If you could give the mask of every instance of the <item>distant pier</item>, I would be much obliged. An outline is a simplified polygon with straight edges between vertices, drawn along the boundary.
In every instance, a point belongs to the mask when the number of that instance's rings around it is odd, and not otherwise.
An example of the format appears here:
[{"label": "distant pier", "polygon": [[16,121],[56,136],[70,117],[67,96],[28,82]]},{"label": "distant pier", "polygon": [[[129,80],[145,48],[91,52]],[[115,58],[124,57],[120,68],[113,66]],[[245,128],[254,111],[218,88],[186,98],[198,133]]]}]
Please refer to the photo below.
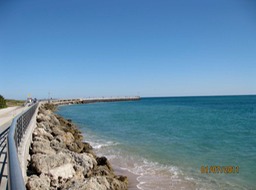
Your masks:
[{"label": "distant pier", "polygon": [[133,101],[140,100],[140,96],[131,96],[127,97],[129,96],[125,97],[106,97],[92,98],[74,99],[66,99],[50,100],[52,101],[49,101],[55,105],[64,105],[79,104],[83,104],[99,102],[109,102],[126,101]]}]

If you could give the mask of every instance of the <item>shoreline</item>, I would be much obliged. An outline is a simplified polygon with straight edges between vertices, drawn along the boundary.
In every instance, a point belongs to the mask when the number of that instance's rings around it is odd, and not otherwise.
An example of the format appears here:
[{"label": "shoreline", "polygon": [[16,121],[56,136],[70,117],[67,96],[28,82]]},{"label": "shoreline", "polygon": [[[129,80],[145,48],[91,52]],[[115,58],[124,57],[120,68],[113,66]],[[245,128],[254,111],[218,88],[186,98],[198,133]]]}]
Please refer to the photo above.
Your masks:
[{"label": "shoreline", "polygon": [[[114,156],[118,156],[115,153],[110,155],[108,154],[104,153],[104,151],[99,150],[96,145],[95,149],[94,147],[94,152],[99,155],[108,157],[109,155],[109,159],[108,159],[116,175],[126,176],[128,179],[128,190],[141,190],[145,184],[148,179],[150,179],[155,182],[151,183],[153,189],[155,188],[159,188],[157,180],[154,176],[146,174],[139,174],[135,173],[132,171],[134,166],[132,166],[132,168],[125,166],[126,167],[121,166],[122,159],[113,159],[110,157]],[[192,184],[192,186],[187,184],[176,184],[175,190],[176,190],[184,188],[193,189]],[[84,141],[88,142],[93,146],[94,144],[93,140],[91,139],[88,141],[86,139],[86,131],[84,131],[84,135],[80,128],[77,126],[84,138]],[[67,106],[72,105],[74,104],[60,104],[56,107],[63,106]],[[170,184],[166,184],[162,186],[164,189],[168,188]],[[161,176],[163,177],[161,180],[165,181],[166,176]],[[135,164],[135,162],[130,162],[132,160],[129,160],[130,164]],[[93,102],[86,102],[89,103],[95,103]],[[69,119],[64,117],[64,118],[69,120]],[[146,190],[148,187],[147,185]],[[172,180],[171,177],[170,180]],[[138,180],[141,179],[143,180]]]},{"label": "shoreline", "polygon": [[[107,104],[103,103],[96,106],[97,110],[91,109],[95,107],[92,105],[88,107],[84,105],[85,109],[75,109],[81,106],[73,106],[64,108],[60,108],[59,114],[74,121],[82,132],[86,140],[94,147],[97,154],[102,155],[106,155],[115,170],[118,171],[115,167],[115,165],[122,169],[120,172],[127,172],[127,170],[139,175],[138,180],[140,183],[137,187],[145,189],[158,189],[162,188],[164,189],[171,186],[174,189],[195,189],[199,188],[206,189],[214,189],[214,184],[218,183],[219,189],[225,189],[225,187],[233,187],[233,189],[238,189],[251,187],[251,184],[247,183],[241,184],[236,181],[229,181],[226,177],[216,178],[211,175],[208,176],[200,174],[200,167],[191,167],[187,167],[186,162],[177,162],[177,164],[163,164],[166,162],[158,162],[157,158],[155,160],[145,156],[140,150],[143,150],[143,146],[137,147],[137,143],[133,143],[131,148],[129,143],[134,142],[138,142],[139,138],[134,139],[126,135],[129,133],[123,133],[127,128],[131,129],[126,123],[122,122],[115,124],[119,120],[112,120],[111,113],[112,114],[120,113],[120,111],[115,109],[116,104],[110,104],[110,107],[114,109],[112,113]],[[130,150],[133,146],[141,149],[136,152]],[[114,119],[123,115],[114,115]],[[113,134],[115,129],[117,129],[116,133],[117,137]],[[130,106],[129,113],[134,110]],[[184,161],[190,161],[186,156]],[[135,132],[140,132],[143,134],[142,130]],[[129,104],[137,104],[132,102]],[[120,129],[120,133],[118,133],[118,129]],[[132,117],[129,117],[129,122]],[[139,126],[135,127],[140,129]],[[128,114],[125,111],[124,114]],[[111,117],[110,121],[108,117]],[[170,160],[172,159],[170,155]]]},{"label": "shoreline", "polygon": [[128,179],[128,190],[140,190],[140,188],[138,188],[139,183],[140,184],[138,180],[139,175],[137,175],[127,170],[121,168],[117,166],[116,166],[114,162],[110,162],[114,170],[114,172],[118,175],[126,176]]},{"label": "shoreline", "polygon": [[[102,138],[96,139],[98,138],[94,139],[94,135],[91,137],[89,133],[89,138],[87,137],[88,142],[94,147],[95,147],[94,151],[98,154],[102,156],[103,155],[107,157],[113,168],[115,173],[118,175],[122,175],[127,176],[128,180],[128,190],[138,190],[151,188],[154,189],[160,188],[167,189],[171,186],[176,190],[184,188],[187,189],[195,189],[195,184],[187,181],[188,180],[184,181],[177,176],[175,171],[172,171],[172,167],[165,169],[165,166],[162,167],[160,163],[159,167],[154,165],[155,163],[147,160],[142,157],[139,157],[139,162],[133,159],[129,156],[128,160],[124,157],[120,156],[113,147],[112,147],[110,152],[104,150],[107,146],[109,148],[108,141],[106,145],[96,142]],[[78,130],[82,131],[85,141],[87,133],[86,130],[84,132],[81,128]],[[151,171],[152,172],[156,172],[156,175],[152,175]],[[159,185],[159,180],[161,181]],[[65,104],[68,105],[70,104]],[[62,106],[64,105],[59,105]]]},{"label": "shoreline", "polygon": [[[118,166],[118,164],[113,161],[110,160],[110,163],[113,169],[115,174],[117,175],[126,176],[128,179],[128,190],[139,190],[141,189],[137,186],[141,183],[138,181],[138,177],[140,177],[140,175],[135,174],[129,171],[127,170],[129,169],[122,169],[122,168]],[[71,104],[58,104],[60,105],[55,105],[57,108],[55,109],[58,109],[59,106],[64,106],[73,105]],[[87,139],[86,138],[84,134],[83,134],[79,128],[79,126],[77,126],[78,130],[80,131],[83,136],[84,142],[89,142],[85,140]],[[70,120],[67,118],[63,117],[58,114],[57,115],[60,117],[61,117],[66,120]],[[95,151],[97,150],[93,149],[95,153]],[[86,103],[90,103],[92,102],[88,102]],[[93,145],[92,147],[94,148]],[[99,102],[101,102],[100,100]],[[56,114],[55,112],[54,113]],[[90,145],[90,142],[89,143]]]},{"label": "shoreline", "polygon": [[37,125],[32,135],[33,140],[30,146],[30,155],[27,170],[26,186],[28,190],[45,189],[68,189],[72,190],[85,189],[103,189],[124,190],[128,190],[128,180],[126,176],[116,174],[116,173],[106,157],[96,155],[91,145],[85,141],[84,137],[78,127],[74,125],[71,120],[63,118],[55,113],[56,106],[52,104],[42,104],[39,108],[36,125]]},{"label": "shoreline", "polygon": [[[110,160],[110,163],[113,169],[115,174],[117,175],[126,176],[128,179],[128,190],[139,190],[141,189],[137,186],[141,183],[138,181],[138,177],[140,177],[140,175],[135,174],[129,171],[127,170],[129,169],[122,169],[122,168],[118,166],[118,164],[113,161]],[[65,106],[72,105],[74,104],[70,104],[64,103],[66,104],[57,104],[59,105],[54,104],[57,108],[55,109],[58,109],[59,106]],[[89,101],[90,102],[82,103],[83,104],[92,103],[101,102],[105,102],[107,101],[93,100],[93,102]],[[79,126],[77,126],[78,130],[80,131],[83,136],[84,142],[87,142],[84,135],[79,128]],[[67,118],[63,117],[58,114],[57,115],[60,117],[61,117],[66,120],[70,120]],[[108,98],[107,102],[111,102]],[[93,145],[92,147],[94,148]],[[127,101],[129,101],[128,99]],[[56,114],[55,112],[54,113]],[[95,153],[95,150],[94,151]]]},{"label": "shoreline", "polygon": [[[114,161],[110,160],[110,163],[116,175],[126,176],[128,179],[128,190],[139,190],[141,189],[137,186],[141,183],[137,179],[141,176],[131,172],[127,169],[123,169]],[[84,101],[81,103],[71,103],[73,104],[66,103],[70,101],[65,101],[61,103],[55,103],[54,106],[56,106],[56,110],[57,110],[59,106],[66,106],[76,104],[83,104],[100,102],[104,102],[123,101],[130,101],[132,100],[130,99],[125,99],[127,100],[122,99],[118,99],[118,101],[115,97],[115,99],[93,99],[85,101]],[[83,135],[84,142],[87,142],[86,139],[85,135],[82,133],[81,134]],[[67,118],[65,118],[57,114],[60,118],[61,117],[66,120],[70,120]],[[139,100],[140,98],[139,96],[138,98],[132,99],[133,100]],[[79,128],[79,126],[77,126],[78,130],[81,132],[81,131]],[[73,101],[75,100],[70,100]],[[55,111],[54,113],[56,114]]]}]

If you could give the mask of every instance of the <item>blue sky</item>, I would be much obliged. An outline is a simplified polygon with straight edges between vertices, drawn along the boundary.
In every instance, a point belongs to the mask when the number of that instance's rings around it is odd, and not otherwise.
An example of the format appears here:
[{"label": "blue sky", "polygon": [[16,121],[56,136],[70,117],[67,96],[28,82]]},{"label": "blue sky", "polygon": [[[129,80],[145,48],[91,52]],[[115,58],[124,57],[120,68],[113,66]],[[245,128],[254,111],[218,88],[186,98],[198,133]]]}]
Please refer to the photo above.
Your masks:
[{"label": "blue sky", "polygon": [[0,0],[0,93],[7,98],[25,99],[29,94],[34,97],[42,98],[47,97],[49,92],[54,98],[75,98],[93,96],[124,96],[129,95],[152,96],[175,96],[256,94],[256,2],[251,0],[138,0],[25,0]]}]

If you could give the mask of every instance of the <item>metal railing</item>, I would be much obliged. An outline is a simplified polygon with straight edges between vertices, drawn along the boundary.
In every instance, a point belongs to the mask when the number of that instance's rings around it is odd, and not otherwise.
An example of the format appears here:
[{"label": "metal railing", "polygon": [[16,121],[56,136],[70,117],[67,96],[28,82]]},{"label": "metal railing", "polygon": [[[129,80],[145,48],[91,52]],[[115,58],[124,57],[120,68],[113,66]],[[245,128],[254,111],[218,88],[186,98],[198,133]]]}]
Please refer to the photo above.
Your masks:
[{"label": "metal railing", "polygon": [[13,190],[23,190],[27,189],[25,187],[24,178],[23,178],[19,160],[18,155],[18,148],[20,145],[20,143],[25,132],[29,124],[31,119],[33,116],[38,105],[38,103],[32,106],[27,110],[16,117],[14,118],[10,128],[7,140],[8,148],[8,189]]},{"label": "metal railing", "polygon": [[5,170],[7,167],[7,156],[6,145],[7,147],[6,141],[9,130],[9,127],[7,128],[2,132],[1,131],[0,138],[0,152],[1,160],[0,167],[1,165],[0,170],[0,190],[3,186],[3,188],[7,187],[7,183],[5,182],[8,177],[5,172]]},{"label": "metal railing", "polygon": [[2,132],[1,131],[0,138],[0,148],[1,146],[0,151],[0,155],[2,153],[5,147],[6,146],[5,141],[7,137],[9,129],[9,127],[7,128]]}]

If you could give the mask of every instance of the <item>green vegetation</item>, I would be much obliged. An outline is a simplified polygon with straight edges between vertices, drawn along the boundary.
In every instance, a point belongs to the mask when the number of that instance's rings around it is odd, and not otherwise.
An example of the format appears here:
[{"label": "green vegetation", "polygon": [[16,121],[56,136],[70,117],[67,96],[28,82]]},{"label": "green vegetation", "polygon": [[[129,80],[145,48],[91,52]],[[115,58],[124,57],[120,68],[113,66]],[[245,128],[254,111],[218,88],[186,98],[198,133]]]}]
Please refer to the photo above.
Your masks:
[{"label": "green vegetation", "polygon": [[7,99],[6,101],[7,107],[20,106],[21,106],[26,102],[23,100],[17,100]]},{"label": "green vegetation", "polygon": [[22,106],[25,102],[24,100],[20,100],[6,99],[1,95],[0,96],[0,109],[3,108],[17,106]]},{"label": "green vegetation", "polygon": [[0,110],[2,108],[6,108],[7,106],[6,101],[2,95],[0,95]]}]

